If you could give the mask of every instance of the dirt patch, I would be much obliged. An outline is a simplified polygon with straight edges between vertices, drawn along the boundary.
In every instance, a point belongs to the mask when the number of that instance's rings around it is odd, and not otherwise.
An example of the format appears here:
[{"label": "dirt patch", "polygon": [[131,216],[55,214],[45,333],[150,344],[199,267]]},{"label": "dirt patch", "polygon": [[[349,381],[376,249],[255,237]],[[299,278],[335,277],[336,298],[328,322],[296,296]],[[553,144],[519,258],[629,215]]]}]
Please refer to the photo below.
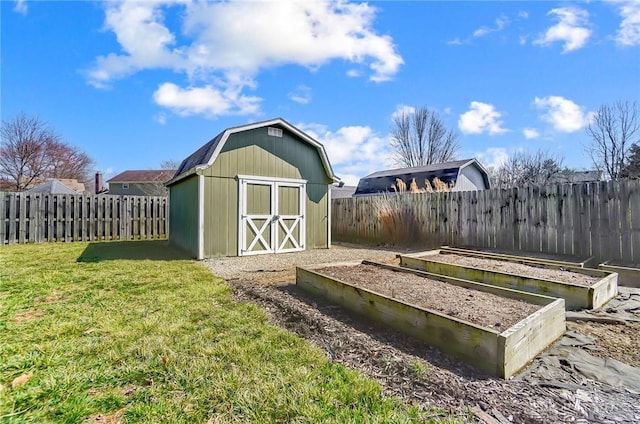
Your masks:
[{"label": "dirt patch", "polygon": [[567,327],[580,333],[589,335],[596,338],[596,343],[601,350],[595,350],[590,353],[593,355],[605,359],[610,357],[635,367],[640,367],[640,343],[637,336],[640,335],[640,322],[629,322],[625,325],[606,324],[590,322],[579,322],[568,322]]},{"label": "dirt patch", "polygon": [[45,315],[45,311],[40,309],[36,309],[38,310],[31,310],[23,312],[16,314],[15,319],[16,323],[23,323],[35,321],[35,320],[40,318]]},{"label": "dirt patch", "polygon": [[53,295],[45,297],[44,299],[40,298],[39,297],[34,299],[34,305],[51,304],[58,303],[66,300],[66,298],[61,295],[57,294],[53,294]]},{"label": "dirt patch", "polygon": [[507,273],[536,278],[574,284],[588,287],[601,280],[595,277],[565,270],[552,269],[530,265],[492,259],[471,257],[452,254],[423,255],[423,259],[431,260],[444,263],[460,265],[475,268]]},{"label": "dirt patch", "polygon": [[85,424],[120,424],[124,422],[124,413],[125,409],[123,408],[112,413],[110,414],[99,414],[85,419]]},{"label": "dirt patch", "polygon": [[319,273],[378,293],[413,305],[433,310],[473,323],[502,332],[537,311],[541,307],[529,303],[467,288],[419,276],[411,273],[397,272],[372,265],[358,265],[354,266],[338,266],[315,269]]}]

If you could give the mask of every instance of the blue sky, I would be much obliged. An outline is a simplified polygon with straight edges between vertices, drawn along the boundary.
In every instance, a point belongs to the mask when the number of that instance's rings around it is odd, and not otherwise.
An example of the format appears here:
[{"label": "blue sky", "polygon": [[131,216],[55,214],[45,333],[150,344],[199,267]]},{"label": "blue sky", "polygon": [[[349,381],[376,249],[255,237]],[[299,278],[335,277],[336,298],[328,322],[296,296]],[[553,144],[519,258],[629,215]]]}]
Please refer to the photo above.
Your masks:
[{"label": "blue sky", "polygon": [[495,166],[519,149],[544,149],[563,159],[566,166],[585,169],[592,165],[583,145],[588,141],[584,129],[593,110],[617,100],[640,100],[640,1],[557,2],[529,1],[493,2],[381,2],[359,3],[230,1],[221,3],[180,0],[173,1],[101,2],[79,1],[1,1],[1,118],[7,120],[22,112],[49,122],[67,142],[87,152],[107,178],[127,169],[157,169],[163,160],[181,160],[225,128],[280,116],[324,143],[337,176],[354,185],[360,176],[393,166],[388,137],[394,113],[406,108],[425,106],[435,109],[446,124],[460,133],[460,158],[477,157],[487,166]]}]

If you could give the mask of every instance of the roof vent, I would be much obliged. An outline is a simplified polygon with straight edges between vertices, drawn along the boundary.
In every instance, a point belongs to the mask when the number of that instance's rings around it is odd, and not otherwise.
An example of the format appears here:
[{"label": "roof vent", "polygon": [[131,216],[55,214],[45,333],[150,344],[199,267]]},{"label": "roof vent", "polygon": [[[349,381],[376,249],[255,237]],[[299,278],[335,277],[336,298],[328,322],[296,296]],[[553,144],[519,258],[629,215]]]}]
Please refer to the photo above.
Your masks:
[{"label": "roof vent", "polygon": [[270,127],[268,127],[268,134],[269,136],[280,137],[280,139],[283,135],[283,130],[278,128]]}]

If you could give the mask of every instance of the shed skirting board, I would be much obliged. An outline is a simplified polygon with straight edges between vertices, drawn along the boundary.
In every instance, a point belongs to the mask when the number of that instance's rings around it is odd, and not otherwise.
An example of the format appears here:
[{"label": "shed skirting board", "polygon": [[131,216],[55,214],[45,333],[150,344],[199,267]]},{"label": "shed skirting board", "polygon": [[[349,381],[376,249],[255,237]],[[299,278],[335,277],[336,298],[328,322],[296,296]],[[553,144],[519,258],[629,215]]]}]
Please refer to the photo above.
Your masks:
[{"label": "shed skirting board", "polygon": [[[539,310],[511,327],[502,333],[449,316],[443,313],[411,305],[363,288],[324,275],[312,268],[296,267],[296,284],[302,289],[314,295],[321,296],[350,310],[427,342],[443,351],[459,358],[485,372],[505,378],[511,377],[551,343],[565,332],[564,300],[515,291],[447,277],[439,278],[435,275],[365,261],[364,263],[377,265],[403,272],[410,272],[450,283],[503,295],[507,297],[524,299],[541,306]],[[340,264],[324,264],[315,268],[326,267]]]},{"label": "shed skirting board", "polygon": [[593,309],[601,306],[617,295],[617,274],[608,274],[590,287],[573,284],[495,271],[439,262],[435,260],[429,260],[427,256],[423,258],[415,257],[417,255],[399,255],[401,266],[409,268],[492,285],[505,288],[561,298],[565,300],[567,309]]}]

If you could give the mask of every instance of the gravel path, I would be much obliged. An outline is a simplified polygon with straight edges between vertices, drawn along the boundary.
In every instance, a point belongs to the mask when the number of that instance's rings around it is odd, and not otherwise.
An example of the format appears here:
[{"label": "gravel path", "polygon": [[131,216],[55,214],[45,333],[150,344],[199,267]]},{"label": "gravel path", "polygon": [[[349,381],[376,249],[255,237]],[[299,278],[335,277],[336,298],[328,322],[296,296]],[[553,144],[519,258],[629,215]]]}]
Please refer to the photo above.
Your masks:
[{"label": "gravel path", "polygon": [[256,279],[256,274],[262,274],[258,280],[267,283],[283,284],[295,282],[295,267],[309,265],[368,260],[386,263],[399,264],[395,254],[402,253],[407,254],[405,250],[399,251],[364,248],[351,245],[335,245],[328,249],[321,249],[275,255],[271,254],[240,257],[228,257],[211,259],[204,261],[214,274],[226,279],[231,280],[247,278]]}]

